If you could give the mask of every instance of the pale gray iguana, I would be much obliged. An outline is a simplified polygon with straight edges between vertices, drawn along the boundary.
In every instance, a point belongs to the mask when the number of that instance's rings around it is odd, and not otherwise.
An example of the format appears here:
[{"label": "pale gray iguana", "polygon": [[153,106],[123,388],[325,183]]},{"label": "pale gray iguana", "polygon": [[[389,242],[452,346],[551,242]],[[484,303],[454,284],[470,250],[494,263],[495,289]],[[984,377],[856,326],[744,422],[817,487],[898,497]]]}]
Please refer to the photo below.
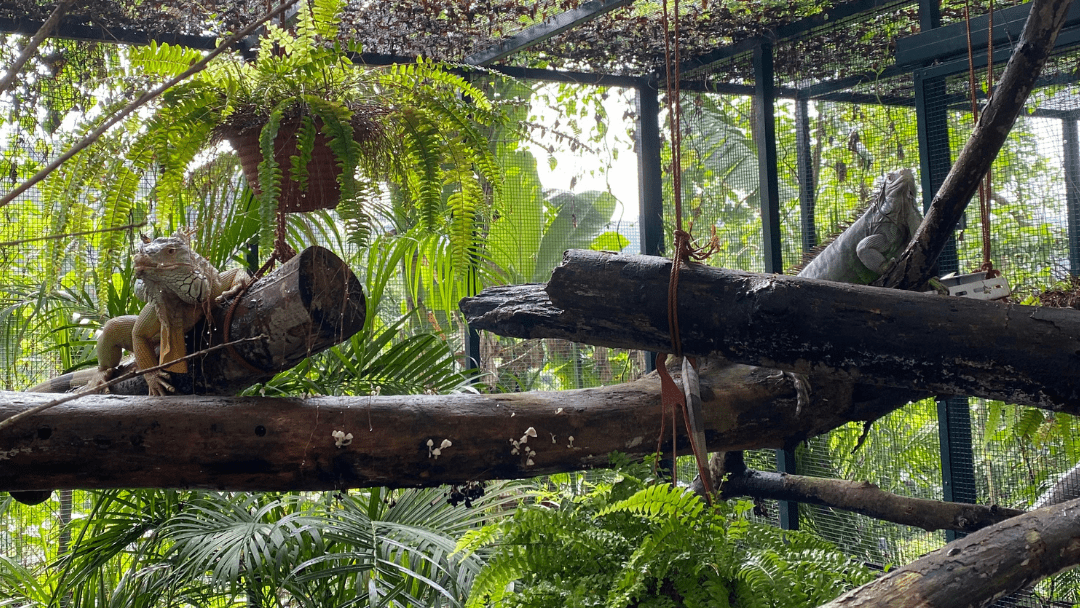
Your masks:
[{"label": "pale gray iguana", "polygon": [[870,284],[889,269],[914,235],[922,220],[915,198],[915,179],[911,169],[901,169],[886,176],[868,209],[845,230],[807,263],[797,275],[801,277],[859,284]]},{"label": "pale gray iguana", "polygon": [[[910,168],[887,173],[870,205],[862,215],[804,264],[796,276],[807,278],[859,284],[870,284],[890,268],[911,239],[922,220],[915,198],[915,178]],[[809,401],[809,386],[805,375],[781,373],[792,379],[798,395],[797,415]]]},{"label": "pale gray iguana", "polygon": [[[213,306],[238,293],[253,281],[243,269],[235,269],[220,273],[204,258],[191,250],[190,233],[180,230],[170,237],[162,237],[152,240],[144,236],[133,259],[136,280],[135,295],[147,303],[139,314],[116,317],[106,323],[97,338],[98,368],[63,375],[34,387],[30,392],[62,392],[79,386],[100,387],[111,378],[120,364],[124,349],[134,353],[137,369],[142,370],[181,359],[186,355],[185,335]],[[187,361],[179,361],[168,368],[144,374],[151,395],[164,395],[175,390],[166,380],[169,372],[186,373]]]}]

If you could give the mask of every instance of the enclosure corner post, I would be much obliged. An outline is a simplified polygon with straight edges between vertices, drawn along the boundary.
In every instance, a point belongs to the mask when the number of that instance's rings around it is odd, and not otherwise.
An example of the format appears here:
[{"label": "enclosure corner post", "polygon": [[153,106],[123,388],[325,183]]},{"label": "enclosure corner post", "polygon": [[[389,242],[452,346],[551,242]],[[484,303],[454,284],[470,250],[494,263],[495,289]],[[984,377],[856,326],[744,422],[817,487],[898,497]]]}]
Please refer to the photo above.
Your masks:
[{"label": "enclosure corner post", "polygon": [[762,40],[754,47],[753,60],[755,87],[754,99],[757,110],[755,136],[758,157],[763,234],[764,270],[769,273],[780,273],[783,267],[779,220],[779,185],[777,171],[777,154],[775,136],[775,88],[773,66],[773,47],[770,41]]},{"label": "enclosure corner post", "polygon": [[1080,117],[1074,112],[1062,118],[1062,125],[1064,153],[1063,157],[1064,163],[1069,260],[1069,271],[1071,276],[1080,276],[1080,146],[1080,133],[1078,133],[1077,121]]},{"label": "enclosure corner post", "polygon": [[637,121],[636,140],[638,163],[639,204],[640,218],[640,253],[644,255],[664,255],[663,214],[663,199],[658,89],[654,84],[642,84],[636,88]]},{"label": "enclosure corner post", "polygon": [[804,253],[808,252],[817,245],[815,218],[815,191],[816,183],[813,164],[811,144],[809,111],[809,99],[804,91],[799,91],[796,102],[795,111],[797,159],[797,174],[799,186],[801,237],[801,246]]}]

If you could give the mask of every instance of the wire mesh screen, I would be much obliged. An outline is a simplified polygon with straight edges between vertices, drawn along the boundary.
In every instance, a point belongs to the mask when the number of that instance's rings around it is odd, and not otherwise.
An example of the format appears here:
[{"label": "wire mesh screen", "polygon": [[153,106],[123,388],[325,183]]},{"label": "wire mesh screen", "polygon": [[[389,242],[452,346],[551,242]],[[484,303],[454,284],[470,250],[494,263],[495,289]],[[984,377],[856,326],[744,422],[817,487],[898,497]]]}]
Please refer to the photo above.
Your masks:
[{"label": "wire mesh screen", "polygon": [[[683,117],[681,191],[684,230],[691,227],[695,239],[707,240],[715,228],[720,249],[707,260],[711,265],[757,272],[764,271],[764,250],[762,226],[761,192],[758,163],[758,146],[755,140],[756,109],[754,96],[687,91],[682,93]],[[664,169],[665,173],[665,251],[673,250],[672,235],[676,225],[672,190],[670,141],[665,139]],[[742,56],[724,64],[726,70],[742,72],[749,69],[750,57]],[[708,87],[708,79],[703,77],[700,82]]]},{"label": "wire mesh screen", "polygon": [[[966,229],[958,233],[957,252],[961,272],[972,272],[984,263],[984,255],[989,254],[989,261],[1007,277],[1019,299],[1029,297],[1070,274],[1070,249],[1068,245],[1068,200],[1066,167],[1067,146],[1075,146],[1075,138],[1069,138],[1070,129],[1075,133],[1075,114],[1057,108],[1080,93],[1075,85],[1058,85],[1039,92],[1028,102],[1026,115],[1017,120],[1010,134],[1009,143],[994,162],[989,199],[989,214],[980,212],[979,201],[988,195],[980,193],[970,204],[966,216]],[[958,152],[960,143],[966,140],[973,122],[970,109],[950,108],[956,126],[954,146]]]},{"label": "wire mesh screen", "polygon": [[[514,87],[527,111],[520,118],[530,129],[528,139],[492,142],[500,150],[505,183],[496,199],[487,244],[509,283],[539,283],[547,281],[566,249],[594,249],[633,253],[640,250],[636,166],[630,146],[633,115],[632,90],[577,85],[511,84],[504,82],[494,87]],[[552,339],[518,340],[483,332],[480,343],[482,381],[493,390],[520,391],[536,389],[559,390],[591,387],[627,381],[639,377],[646,369],[645,353],[593,346]]]}]

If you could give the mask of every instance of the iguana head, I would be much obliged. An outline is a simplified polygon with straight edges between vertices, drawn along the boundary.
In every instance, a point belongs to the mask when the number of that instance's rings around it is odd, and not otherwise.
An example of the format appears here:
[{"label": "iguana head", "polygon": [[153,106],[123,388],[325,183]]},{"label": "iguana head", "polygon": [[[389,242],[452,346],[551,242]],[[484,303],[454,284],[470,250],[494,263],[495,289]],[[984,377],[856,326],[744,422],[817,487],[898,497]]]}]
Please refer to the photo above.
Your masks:
[{"label": "iguana head", "polygon": [[151,294],[149,284],[153,284],[158,289],[171,291],[182,300],[191,303],[204,301],[209,293],[209,283],[198,262],[198,256],[191,251],[189,236],[182,231],[177,231],[173,236],[156,238],[152,240],[143,235],[137,251],[133,257],[134,272],[137,280],[136,291],[137,295],[149,301]]},{"label": "iguana head", "polygon": [[883,185],[884,194],[879,205],[880,212],[890,217],[897,218],[903,215],[909,210],[916,210],[915,205],[915,179],[913,173],[910,169],[905,168],[888,174]]}]

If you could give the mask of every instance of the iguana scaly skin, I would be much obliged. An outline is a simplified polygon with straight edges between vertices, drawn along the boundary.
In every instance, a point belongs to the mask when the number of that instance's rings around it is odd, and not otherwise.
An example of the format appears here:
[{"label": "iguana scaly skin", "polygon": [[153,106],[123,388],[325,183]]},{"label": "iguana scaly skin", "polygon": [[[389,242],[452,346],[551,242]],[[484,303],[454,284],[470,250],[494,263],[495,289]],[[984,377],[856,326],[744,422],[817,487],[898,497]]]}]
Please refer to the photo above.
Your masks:
[{"label": "iguana scaly skin", "polygon": [[[124,349],[133,352],[138,370],[143,370],[174,361],[178,363],[161,370],[143,374],[151,395],[164,395],[175,390],[166,380],[169,372],[186,373],[187,361],[177,361],[186,355],[184,336],[209,311],[211,306],[238,293],[251,282],[251,278],[242,268],[219,273],[208,261],[191,250],[188,232],[178,231],[172,236],[151,240],[145,237],[133,259],[136,279],[135,295],[147,303],[139,314],[116,317],[106,323],[98,336],[96,347],[99,365],[86,379],[86,387],[99,387],[110,379],[119,365]],[[30,390],[56,390],[55,379]],[[77,386],[83,378],[71,378],[65,384]]]},{"label": "iguana scaly skin", "polygon": [[840,235],[810,261],[797,276],[818,279],[859,284],[869,284],[886,272],[911,239],[923,219],[915,203],[915,178],[910,168],[887,174],[870,207]]}]

